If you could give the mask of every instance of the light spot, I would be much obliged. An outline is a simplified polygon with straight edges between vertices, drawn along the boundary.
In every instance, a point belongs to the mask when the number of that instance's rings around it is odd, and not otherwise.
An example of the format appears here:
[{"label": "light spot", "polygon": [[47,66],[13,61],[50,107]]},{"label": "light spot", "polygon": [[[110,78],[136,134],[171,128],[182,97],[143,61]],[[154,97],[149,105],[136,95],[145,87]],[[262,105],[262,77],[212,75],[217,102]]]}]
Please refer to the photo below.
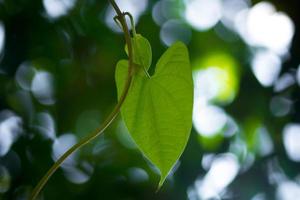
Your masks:
[{"label": "light spot", "polygon": [[[55,139],[55,140],[52,146],[52,157],[54,161],[56,161],[70,148],[77,142],[77,138],[72,134],[70,133],[66,133],[68,134],[64,134]],[[64,161],[65,162],[61,165],[64,167],[69,167],[75,165],[76,163],[77,156],[78,154],[76,152],[72,154]]]},{"label": "light spot", "polygon": [[77,184],[82,184],[87,182],[90,178],[91,177],[82,171],[76,168],[68,168],[68,170],[65,170],[65,175],[70,182]]},{"label": "light spot", "polygon": [[225,137],[231,137],[237,133],[238,133],[239,129],[238,125],[235,120],[231,117],[227,115],[227,122],[224,128],[224,131],[223,132]]},{"label": "light spot", "polygon": [[215,155],[216,154],[209,153],[211,154],[205,154],[202,156],[202,160],[201,162],[203,169],[208,170],[209,170],[214,159]]},{"label": "light spot", "polygon": [[3,23],[0,21],[0,56],[2,53],[3,48],[4,50],[5,38],[5,31]]},{"label": "light spot", "polygon": [[67,15],[70,10],[75,6],[76,1],[74,0],[43,0],[43,4],[47,13],[47,15],[51,18],[58,18],[62,16]]},{"label": "light spot", "polygon": [[281,12],[276,12],[275,8],[272,3],[266,2],[260,2],[253,7],[248,11],[244,12],[243,17],[245,19],[239,21],[236,25],[241,26],[244,28],[238,27],[239,30],[243,29],[244,31],[240,32],[245,41],[249,44],[253,46],[264,47],[277,53],[278,54],[283,55],[287,53],[289,49],[295,30],[294,23],[285,13]]},{"label": "light spot", "polygon": [[228,154],[221,154],[215,157],[211,165],[211,167],[207,174],[206,174],[202,180],[197,180],[195,184],[198,196],[201,199],[208,199],[218,197],[223,190],[232,182],[238,173],[240,167],[237,158],[232,154],[226,153]]},{"label": "light spot", "polygon": [[203,70],[195,71],[193,74],[194,83],[195,87],[195,97],[203,99],[207,101],[211,100],[217,97],[225,86],[221,83],[225,83],[228,78],[227,74],[224,70],[217,67],[210,67],[208,68]]},{"label": "light spot", "polygon": [[49,113],[45,112],[40,112],[42,113],[38,113],[36,117],[36,124],[33,126],[46,138],[48,138],[54,140],[56,136],[55,127],[55,122],[53,118]]},{"label": "light spot", "polygon": [[247,18],[249,11],[249,9],[247,8],[245,9],[243,9],[237,13],[236,12],[236,17],[234,19],[234,29],[246,42],[248,37],[247,22]]},{"label": "light spot", "polygon": [[21,118],[15,115],[9,111],[2,111],[0,114],[0,157],[6,155],[7,153],[10,149],[12,145],[17,139],[22,131],[22,122]]},{"label": "light spot", "polygon": [[[134,19],[136,24],[138,23],[139,18],[141,15],[146,9],[148,4],[148,0],[125,0],[127,1],[121,0],[116,0],[116,2],[122,11],[126,12],[130,12]],[[112,7],[110,6],[109,6],[106,11],[105,16],[105,21],[107,26],[112,30],[116,32],[122,32],[122,31],[116,24],[113,19],[116,14]],[[130,22],[127,17],[127,21],[129,25],[130,23]]]},{"label": "light spot", "polygon": [[210,105],[204,105],[198,102],[195,102],[194,106],[193,117],[193,123],[195,128],[197,132],[203,136],[210,137],[212,137],[220,132],[225,125],[227,121],[227,117],[224,111],[220,108],[216,106]]},{"label": "light spot", "polygon": [[48,72],[44,71],[40,71],[36,73],[32,81],[31,88],[31,90],[34,96],[41,104],[50,105],[54,104],[55,103],[54,94],[54,80],[53,75]]},{"label": "light spot", "polygon": [[152,17],[155,23],[159,25],[162,25],[165,21],[166,23],[167,19],[164,15],[164,9],[163,11],[164,5],[163,6],[164,2],[164,1],[160,0],[162,1],[158,1],[153,7],[152,12]]},{"label": "light spot", "polygon": [[179,41],[181,41],[185,43],[186,44],[188,44],[191,38],[191,32],[189,28],[182,22],[178,20],[169,20],[162,25],[160,32],[160,37],[164,44],[168,46],[171,46],[174,42]]},{"label": "light spot", "polygon": [[223,15],[221,21],[227,28],[234,29],[234,26],[235,20],[239,12],[242,10],[249,8],[250,3],[249,0],[223,0],[222,3],[222,11]]},{"label": "light spot", "polygon": [[290,181],[284,181],[279,184],[279,185],[276,192],[276,196],[278,200],[295,200],[299,198],[300,196],[300,185],[298,183]]},{"label": "light spot", "polygon": [[92,166],[86,162],[84,162],[82,167],[80,169],[73,166],[70,166],[63,168],[64,174],[69,181],[75,184],[83,184],[89,181],[94,170],[93,166]]},{"label": "light spot", "polygon": [[297,76],[296,74],[297,78],[297,81],[300,86],[300,64],[297,70]]},{"label": "light spot", "polygon": [[291,111],[293,103],[291,100],[285,97],[277,96],[276,96],[272,98],[270,104],[270,109],[273,115],[277,117],[282,117],[287,115]]},{"label": "light spot", "polygon": [[96,156],[101,155],[108,152],[109,151],[109,153],[113,153],[113,152],[109,150],[111,146],[112,146],[111,141],[108,139],[103,135],[99,137],[98,141],[96,141],[94,146],[92,150],[92,153]]},{"label": "light spot", "polygon": [[220,52],[215,52],[201,58],[193,64],[195,66],[196,70],[193,71],[194,88],[194,94],[195,98],[200,98],[206,101],[215,101],[223,103],[230,103],[235,97],[239,87],[239,67],[234,58],[226,53]]},{"label": "light spot", "polygon": [[253,198],[252,196],[251,200],[266,200],[266,195],[263,193],[260,193],[256,194]]},{"label": "light spot", "polygon": [[[233,139],[232,140],[230,144],[229,151],[229,152],[233,153],[233,154],[238,156],[239,157],[245,159],[247,157],[248,151],[247,145],[245,141],[242,139],[238,137],[237,137]],[[244,166],[244,163],[243,164]]]},{"label": "light spot", "polygon": [[221,18],[222,14],[222,8],[221,1],[219,0],[190,0],[186,2],[185,19],[191,26],[200,31],[204,31],[209,29],[216,25]]},{"label": "light spot", "polygon": [[283,140],[284,146],[289,158],[294,161],[299,162],[300,162],[300,140],[300,124],[295,124],[291,123],[286,125],[283,130]]},{"label": "light spot", "polygon": [[188,200],[199,200],[198,195],[197,197],[197,193],[193,187],[189,187],[187,191],[187,194]]},{"label": "light spot", "polygon": [[278,158],[275,157],[267,161],[267,168],[268,182],[273,185],[277,185],[281,183],[286,180],[286,176],[285,173],[279,163]]},{"label": "light spot", "polygon": [[20,87],[24,90],[30,90],[31,86],[31,83],[35,75],[36,71],[31,65],[30,63],[26,62],[25,62],[21,64],[17,70],[16,73],[15,77],[16,81]]},{"label": "light spot", "polygon": [[149,176],[146,171],[140,168],[134,167],[132,169],[131,167],[128,171],[129,180],[134,183],[140,183],[145,182],[149,180]]},{"label": "light spot", "polygon": [[293,75],[289,73],[287,73],[283,74],[275,83],[274,90],[276,92],[280,92],[286,89],[294,84],[295,84],[295,79]]},{"label": "light spot", "polygon": [[258,137],[258,153],[262,156],[266,156],[272,153],[274,149],[274,147],[272,139],[266,127],[259,127],[257,131]]},{"label": "light spot", "polygon": [[277,79],[281,70],[281,67],[282,63],[279,57],[275,54],[270,51],[259,51],[257,52],[256,52],[252,60],[251,64],[252,70],[254,74],[257,79],[264,87],[268,87],[272,86]]}]

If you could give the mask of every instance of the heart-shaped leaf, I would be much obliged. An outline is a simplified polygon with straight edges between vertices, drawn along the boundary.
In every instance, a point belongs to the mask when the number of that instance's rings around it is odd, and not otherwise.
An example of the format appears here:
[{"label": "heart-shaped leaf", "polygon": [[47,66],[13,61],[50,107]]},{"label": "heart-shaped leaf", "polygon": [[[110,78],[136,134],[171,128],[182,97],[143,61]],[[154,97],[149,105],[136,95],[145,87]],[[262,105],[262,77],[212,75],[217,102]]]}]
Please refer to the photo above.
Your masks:
[{"label": "heart-shaped leaf", "polygon": [[[183,43],[177,42],[170,47],[162,56],[157,63],[154,75],[149,78],[143,73],[136,73],[133,78],[133,81],[125,101],[121,109],[121,113],[129,132],[139,148],[143,153],[161,172],[161,177],[159,187],[161,187],[168,174],[182,153],[187,143],[189,137],[192,124],[193,88],[192,75],[187,48]],[[128,61],[122,60],[117,64],[116,75],[116,81],[119,98],[124,86],[128,68]],[[137,52],[141,55],[146,55],[142,48]]]}]

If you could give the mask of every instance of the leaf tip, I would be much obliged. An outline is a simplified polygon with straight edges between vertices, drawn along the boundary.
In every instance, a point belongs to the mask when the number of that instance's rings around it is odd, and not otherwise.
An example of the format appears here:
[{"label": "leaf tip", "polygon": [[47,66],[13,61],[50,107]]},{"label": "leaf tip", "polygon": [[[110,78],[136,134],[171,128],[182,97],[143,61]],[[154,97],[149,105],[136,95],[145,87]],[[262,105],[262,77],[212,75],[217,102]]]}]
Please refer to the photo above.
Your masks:
[{"label": "leaf tip", "polygon": [[163,175],[163,173],[160,178],[160,180],[158,186],[156,190],[156,193],[159,192],[159,191],[165,182],[165,181],[167,177],[167,175]]},{"label": "leaf tip", "polygon": [[177,46],[186,48],[187,47],[185,43],[181,41],[176,41],[175,44],[174,42],[172,46]]},{"label": "leaf tip", "polygon": [[163,185],[165,180],[161,178],[161,179],[158,185],[155,193],[158,193]]}]

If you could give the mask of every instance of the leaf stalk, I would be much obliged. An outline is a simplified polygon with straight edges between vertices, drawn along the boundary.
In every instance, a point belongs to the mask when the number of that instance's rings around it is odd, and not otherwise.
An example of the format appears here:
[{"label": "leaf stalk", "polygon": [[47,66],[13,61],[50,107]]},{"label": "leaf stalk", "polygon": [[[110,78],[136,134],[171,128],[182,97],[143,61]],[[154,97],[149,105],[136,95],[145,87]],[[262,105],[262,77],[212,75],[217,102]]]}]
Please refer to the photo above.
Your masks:
[{"label": "leaf stalk", "polygon": [[112,111],[100,127],[95,130],[94,132],[83,139],[73,146],[62,155],[52,166],[42,178],[33,190],[28,200],[35,200],[52,175],[53,175],[65,160],[72,154],[80,148],[84,146],[89,143],[103,133],[111,124],[118,115],[127,95],[132,81],[134,64],[133,63],[133,49],[132,44],[131,37],[128,26],[126,22],[125,15],[129,15],[127,13],[123,13],[115,2],[114,0],[108,0],[114,9],[117,14],[117,18],[122,28],[125,37],[125,41],[128,47],[128,54],[129,64],[127,77],[122,94],[120,97],[118,102]]}]

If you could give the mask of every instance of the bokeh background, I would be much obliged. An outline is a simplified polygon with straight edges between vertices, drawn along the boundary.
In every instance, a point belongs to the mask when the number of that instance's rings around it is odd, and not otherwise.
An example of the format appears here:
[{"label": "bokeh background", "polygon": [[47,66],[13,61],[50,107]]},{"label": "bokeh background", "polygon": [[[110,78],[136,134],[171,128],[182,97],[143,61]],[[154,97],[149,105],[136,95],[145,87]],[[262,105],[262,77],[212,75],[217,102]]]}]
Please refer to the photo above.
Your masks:
[{"label": "bokeh background", "polygon": [[[273,1],[230,0],[117,0],[120,7],[134,16],[138,31],[150,40],[153,50],[153,64],[170,44],[178,40],[185,42],[189,47],[195,87],[193,126],[190,139],[184,153],[161,190],[156,192],[159,176],[156,169],[142,156],[132,141],[120,116],[107,130],[105,134],[70,157],[51,179],[39,198],[46,200],[79,200],[86,199],[121,200],[155,200],[202,200],[215,199],[260,200],[300,200],[300,85],[299,6],[298,0]],[[87,0],[0,0],[0,200],[14,199],[25,200],[35,184],[61,154],[100,124],[116,104],[116,91],[114,79],[115,62],[125,57],[123,36],[112,20],[114,13],[107,1]]]}]

